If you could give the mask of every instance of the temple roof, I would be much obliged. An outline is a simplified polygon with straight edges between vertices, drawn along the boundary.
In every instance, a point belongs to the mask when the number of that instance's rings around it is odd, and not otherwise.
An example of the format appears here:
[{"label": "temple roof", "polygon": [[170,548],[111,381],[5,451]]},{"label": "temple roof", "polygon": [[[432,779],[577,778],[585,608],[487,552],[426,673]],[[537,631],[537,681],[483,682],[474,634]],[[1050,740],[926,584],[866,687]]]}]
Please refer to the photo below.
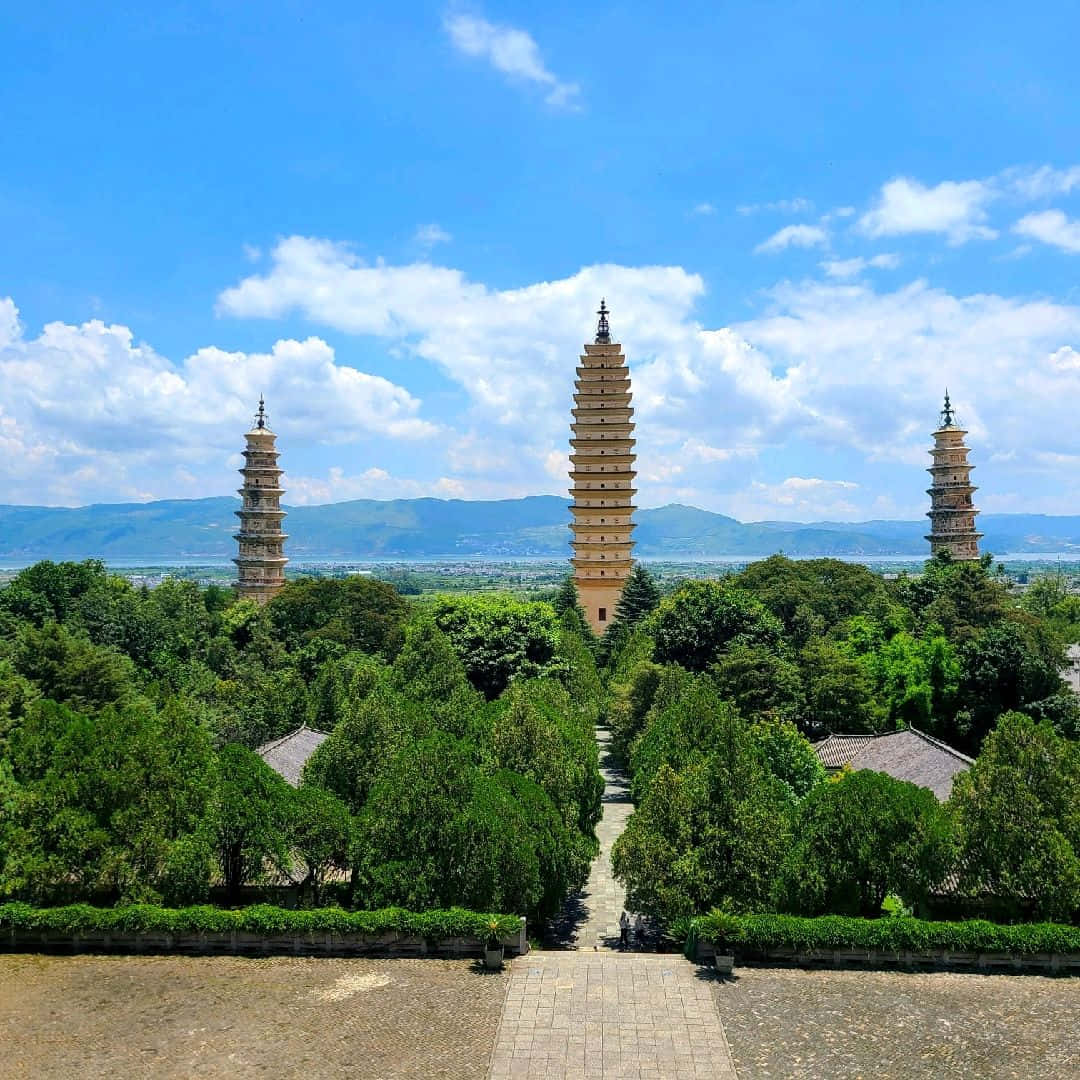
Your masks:
[{"label": "temple roof", "polygon": [[856,770],[867,769],[886,773],[896,779],[908,781],[929,789],[943,802],[950,796],[955,775],[969,768],[974,759],[913,728],[900,731],[873,735],[832,735],[812,745],[819,759],[827,769],[835,770],[847,765]]},{"label": "temple roof", "polygon": [[262,745],[256,751],[264,761],[294,787],[299,785],[301,774],[305,764],[319,746],[327,739],[328,735],[310,728],[304,725],[285,736]]}]

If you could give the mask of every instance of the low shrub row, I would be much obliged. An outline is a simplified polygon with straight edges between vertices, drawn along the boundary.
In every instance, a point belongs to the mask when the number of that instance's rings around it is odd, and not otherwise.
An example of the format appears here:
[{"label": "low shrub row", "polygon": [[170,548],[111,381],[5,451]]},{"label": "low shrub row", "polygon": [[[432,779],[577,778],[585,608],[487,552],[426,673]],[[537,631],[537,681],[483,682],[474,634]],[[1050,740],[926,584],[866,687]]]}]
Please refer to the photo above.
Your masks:
[{"label": "low shrub row", "polygon": [[885,952],[946,950],[951,952],[1031,954],[1080,952],[1080,926],[1045,923],[1003,925],[980,920],[957,922],[926,921],[907,917],[868,919],[842,916],[800,917],[773,914],[735,915],[717,911],[690,921],[686,944],[687,956],[694,956],[698,939],[712,944],[718,950],[760,953],[775,949],[792,949],[809,952],[823,950],[870,950]]},{"label": "low shrub row", "polygon": [[517,916],[483,914],[459,908],[416,912],[394,907],[373,911],[348,911],[336,907],[296,910],[262,904],[231,910],[202,905],[175,909],[142,904],[103,908],[82,904],[51,908],[36,908],[24,903],[13,902],[0,905],[0,932],[10,929],[61,934],[140,933],[227,933],[233,931],[270,936],[316,933],[379,935],[392,932],[432,939],[459,938],[487,938],[492,920],[496,921],[500,938],[518,934],[521,922]]}]

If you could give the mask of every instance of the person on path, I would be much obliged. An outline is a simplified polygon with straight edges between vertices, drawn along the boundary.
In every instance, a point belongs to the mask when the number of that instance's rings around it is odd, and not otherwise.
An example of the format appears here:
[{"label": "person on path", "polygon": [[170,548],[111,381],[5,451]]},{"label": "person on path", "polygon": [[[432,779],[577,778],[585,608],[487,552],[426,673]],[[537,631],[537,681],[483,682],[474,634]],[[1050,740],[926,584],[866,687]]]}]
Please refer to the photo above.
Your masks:
[{"label": "person on path", "polygon": [[644,922],[641,914],[639,912],[634,922],[634,929],[636,945],[639,950],[643,949],[645,932]]},{"label": "person on path", "polygon": [[629,932],[631,923],[627,912],[623,910],[619,919],[620,935],[620,947],[624,949],[629,946]]}]

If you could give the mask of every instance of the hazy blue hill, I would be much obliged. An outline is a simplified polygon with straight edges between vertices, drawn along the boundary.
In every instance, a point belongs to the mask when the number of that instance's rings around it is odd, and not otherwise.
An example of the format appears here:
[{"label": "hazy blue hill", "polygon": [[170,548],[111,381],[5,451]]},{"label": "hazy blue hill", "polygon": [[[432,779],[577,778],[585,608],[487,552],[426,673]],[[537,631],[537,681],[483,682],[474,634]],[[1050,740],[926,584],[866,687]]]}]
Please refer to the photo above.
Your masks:
[{"label": "hazy blue hill", "polygon": [[[537,496],[514,500],[480,501],[424,499],[358,500],[321,506],[287,508],[288,553],[294,559],[423,558],[463,556],[545,556],[558,559],[570,555],[567,500],[557,496]],[[237,498],[221,497],[196,500],[173,500],[139,504],[106,504],[75,508],[0,506],[0,559],[11,561],[97,557],[115,560],[228,559],[234,554]],[[926,555],[925,522],[886,521],[801,523],[777,521],[746,523],[694,507],[675,504],[637,513],[637,554],[655,557],[761,556],[781,551],[793,556],[834,555]],[[999,553],[1080,552],[1080,517],[984,514],[978,519],[985,534],[984,549]]]}]

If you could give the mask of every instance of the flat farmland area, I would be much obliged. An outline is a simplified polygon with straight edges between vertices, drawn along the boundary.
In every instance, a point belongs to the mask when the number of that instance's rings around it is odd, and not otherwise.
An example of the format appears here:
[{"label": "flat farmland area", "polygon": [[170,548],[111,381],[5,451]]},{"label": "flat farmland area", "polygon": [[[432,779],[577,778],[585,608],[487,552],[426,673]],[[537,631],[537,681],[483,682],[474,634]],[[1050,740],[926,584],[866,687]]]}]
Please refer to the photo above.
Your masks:
[{"label": "flat farmland area", "polygon": [[485,1078],[509,976],[478,971],[469,960],[351,959],[44,956],[0,954],[0,1075],[7,1077],[242,1077]]},{"label": "flat farmland area", "polygon": [[799,970],[744,967],[736,970],[737,978],[714,985],[714,994],[740,1080],[776,1080],[793,1078],[937,1080],[941,1078],[1051,1080],[1080,1077],[1080,979],[1017,975]]}]

